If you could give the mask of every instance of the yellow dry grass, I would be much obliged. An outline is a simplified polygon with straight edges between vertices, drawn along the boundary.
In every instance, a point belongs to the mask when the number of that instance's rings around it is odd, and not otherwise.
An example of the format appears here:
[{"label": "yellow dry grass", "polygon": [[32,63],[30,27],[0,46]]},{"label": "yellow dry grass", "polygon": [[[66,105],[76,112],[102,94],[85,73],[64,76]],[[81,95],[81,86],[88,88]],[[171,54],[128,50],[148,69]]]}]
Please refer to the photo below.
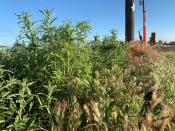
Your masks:
[{"label": "yellow dry grass", "polygon": [[172,60],[170,61],[175,61],[175,45],[159,45],[155,46],[155,47],[160,54],[162,56],[167,59]]}]

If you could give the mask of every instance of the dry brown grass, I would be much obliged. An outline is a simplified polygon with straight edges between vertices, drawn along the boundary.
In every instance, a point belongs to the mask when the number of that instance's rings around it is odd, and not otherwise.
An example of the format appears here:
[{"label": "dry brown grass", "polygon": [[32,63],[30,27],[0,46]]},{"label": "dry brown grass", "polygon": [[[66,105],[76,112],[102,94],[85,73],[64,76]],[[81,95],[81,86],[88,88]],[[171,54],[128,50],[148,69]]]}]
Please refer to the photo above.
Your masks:
[{"label": "dry brown grass", "polygon": [[144,44],[142,44],[138,42],[134,42],[130,44],[129,47],[130,53],[129,60],[132,64],[137,65],[147,64],[151,63],[156,60],[158,60],[159,56],[159,54],[155,48],[151,46]]},{"label": "dry brown grass", "polygon": [[174,61],[175,59],[175,45],[156,45],[155,48],[160,54],[160,55],[166,59],[171,60],[169,61]]}]

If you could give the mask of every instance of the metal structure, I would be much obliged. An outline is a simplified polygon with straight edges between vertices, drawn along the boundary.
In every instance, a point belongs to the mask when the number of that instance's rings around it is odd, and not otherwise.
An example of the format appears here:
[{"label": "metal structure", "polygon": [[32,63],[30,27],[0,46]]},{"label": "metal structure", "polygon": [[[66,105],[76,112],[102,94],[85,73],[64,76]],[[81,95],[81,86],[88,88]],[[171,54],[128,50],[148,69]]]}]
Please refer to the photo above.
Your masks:
[{"label": "metal structure", "polygon": [[145,0],[140,0],[140,5],[144,6],[143,7],[143,42],[146,43],[147,43],[147,28],[146,23],[147,13],[145,9]]},{"label": "metal structure", "polygon": [[128,43],[129,42],[133,40],[134,40],[134,13],[135,7],[134,0],[125,0],[125,39]]},{"label": "metal structure", "polygon": [[[125,0],[125,40],[128,42],[132,41],[133,39],[134,41],[134,17],[135,5],[134,0]],[[147,41],[147,24],[146,26],[147,13],[145,9],[145,0],[139,0],[141,6],[142,4],[143,8],[143,41],[146,45]],[[139,36],[141,36],[140,33]]]}]

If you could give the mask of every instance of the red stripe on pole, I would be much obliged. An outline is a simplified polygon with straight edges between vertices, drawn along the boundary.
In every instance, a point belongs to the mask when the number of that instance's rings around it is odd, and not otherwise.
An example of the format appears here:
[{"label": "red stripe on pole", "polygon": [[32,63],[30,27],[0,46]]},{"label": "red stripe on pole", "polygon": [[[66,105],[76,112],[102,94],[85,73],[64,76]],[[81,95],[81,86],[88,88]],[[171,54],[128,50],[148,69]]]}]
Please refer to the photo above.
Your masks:
[{"label": "red stripe on pole", "polygon": [[146,11],[144,11],[144,21],[143,34],[143,39],[144,43],[147,43],[147,33],[146,20]]}]

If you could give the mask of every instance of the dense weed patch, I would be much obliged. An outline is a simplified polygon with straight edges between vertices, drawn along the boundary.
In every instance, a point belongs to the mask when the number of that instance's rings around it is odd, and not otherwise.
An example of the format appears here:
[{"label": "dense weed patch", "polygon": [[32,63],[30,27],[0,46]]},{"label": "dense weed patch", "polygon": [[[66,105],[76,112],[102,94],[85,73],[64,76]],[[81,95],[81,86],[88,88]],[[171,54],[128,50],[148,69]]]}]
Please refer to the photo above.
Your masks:
[{"label": "dense weed patch", "polygon": [[113,29],[110,34],[101,39],[96,35],[92,41],[87,41],[88,32],[92,29],[87,21],[81,21],[73,25],[70,20],[55,28],[53,23],[55,19],[51,11],[47,10],[40,11],[45,18],[38,23],[32,22],[30,13],[24,13],[18,15],[21,31],[17,40],[12,48],[5,49],[1,49],[0,54],[0,64],[3,65],[0,69],[0,129],[5,130],[51,130],[56,131],[81,130],[94,131],[98,130],[105,131],[146,129],[148,130],[155,129],[174,129],[173,122],[174,101],[175,71],[173,68],[173,64],[166,61],[159,61],[155,50],[150,47],[143,47],[142,45],[136,44],[129,46],[123,42],[118,40],[116,32]]}]

